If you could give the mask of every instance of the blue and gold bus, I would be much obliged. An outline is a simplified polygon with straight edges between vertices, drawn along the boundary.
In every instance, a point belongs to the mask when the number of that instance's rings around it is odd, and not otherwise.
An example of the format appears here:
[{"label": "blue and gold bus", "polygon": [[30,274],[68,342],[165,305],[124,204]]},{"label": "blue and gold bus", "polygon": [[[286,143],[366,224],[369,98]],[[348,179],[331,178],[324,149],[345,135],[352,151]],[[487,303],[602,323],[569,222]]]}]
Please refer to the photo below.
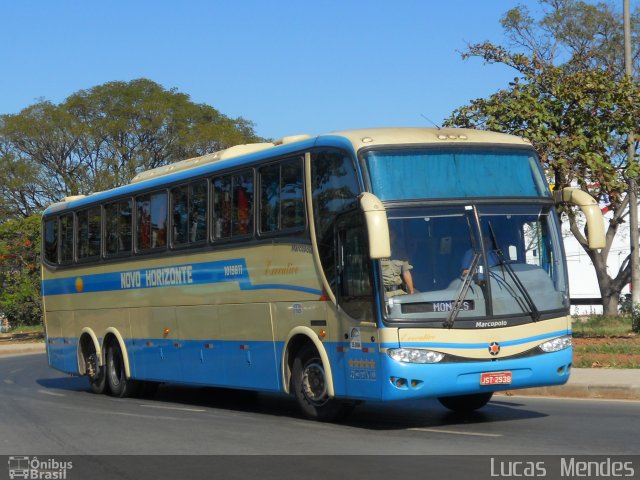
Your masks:
[{"label": "blue and gold bus", "polygon": [[120,397],[152,392],[159,383],[172,382],[294,394],[306,416],[325,421],[343,414],[357,402],[437,397],[449,409],[470,411],[484,406],[495,391],[566,383],[570,373],[572,356],[567,275],[556,205],[561,201],[579,206],[585,214],[591,248],[603,247],[603,221],[596,202],[584,192],[569,188],[551,193],[532,145],[523,138],[475,130],[393,128],[348,131],[316,136],[286,137],[272,143],[244,145],[140,173],[130,184],[104,192],[67,198],[44,211],[42,281],[49,365],[61,371],[88,377],[92,391]]}]

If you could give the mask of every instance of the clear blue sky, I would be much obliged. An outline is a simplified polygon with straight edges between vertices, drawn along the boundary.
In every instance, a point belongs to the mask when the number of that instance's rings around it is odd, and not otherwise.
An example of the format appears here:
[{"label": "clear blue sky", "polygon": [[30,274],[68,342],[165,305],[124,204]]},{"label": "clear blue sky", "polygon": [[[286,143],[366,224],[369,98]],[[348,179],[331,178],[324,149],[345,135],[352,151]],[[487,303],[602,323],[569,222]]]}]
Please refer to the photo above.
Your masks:
[{"label": "clear blue sky", "polygon": [[55,0],[0,0],[0,114],[17,112],[42,98],[58,104],[73,92],[114,80],[128,80],[144,77],[187,94],[194,102],[210,104],[229,117],[241,116],[256,123],[257,134],[273,138],[300,133],[318,134],[340,129],[381,126],[428,126],[421,113],[438,123],[472,98],[486,96],[505,86],[515,73],[504,67],[484,65],[479,59],[462,60],[460,54],[468,44],[485,40],[506,43],[499,21],[502,14],[519,2],[536,9],[537,1],[463,0],[172,0]]}]

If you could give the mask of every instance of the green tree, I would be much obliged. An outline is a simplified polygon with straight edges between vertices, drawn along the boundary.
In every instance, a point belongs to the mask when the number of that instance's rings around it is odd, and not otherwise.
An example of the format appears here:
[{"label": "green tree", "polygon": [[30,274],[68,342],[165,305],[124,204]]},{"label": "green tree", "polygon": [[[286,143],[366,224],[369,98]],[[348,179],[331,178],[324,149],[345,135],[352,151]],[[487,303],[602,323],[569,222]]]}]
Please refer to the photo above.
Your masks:
[{"label": "green tree", "polygon": [[11,219],[0,224],[0,313],[6,316],[12,326],[33,325],[40,323],[42,316],[42,306],[40,294],[40,258],[39,254],[40,236],[40,215],[34,215],[26,218]]},{"label": "green tree", "polygon": [[75,93],[58,105],[43,100],[26,108],[17,114],[0,116],[0,191],[2,197],[0,207],[9,213],[28,215],[65,196],[89,193],[113,188],[127,183],[139,172],[191,157],[201,155],[242,143],[250,143],[262,140],[254,132],[252,123],[242,118],[232,119],[222,114],[211,106],[193,103],[186,94],[167,89],[145,78],[126,82],[111,82]]},{"label": "green tree", "polygon": [[[613,213],[606,232],[607,246],[599,251],[589,250],[576,212],[565,207],[563,211],[568,219],[571,231],[593,262],[600,289],[605,314],[616,315],[620,292],[630,280],[629,257],[613,276],[607,271],[607,260],[614,238],[629,212],[625,193],[627,175],[638,173],[636,163],[627,158],[626,139],[630,132],[636,132],[640,123],[640,91],[637,84],[622,76],[618,61],[622,54],[611,44],[613,25],[621,26],[620,20],[607,5],[599,4],[595,6],[571,0],[545,0],[540,3],[549,9],[537,23],[522,6],[508,12],[501,22],[514,43],[526,51],[514,51],[486,42],[470,46],[464,57],[476,56],[491,64],[502,64],[513,68],[519,74],[508,87],[485,99],[477,99],[453,112],[446,124],[476,128],[481,128],[520,135],[531,140],[552,182],[558,188],[576,184],[602,202],[607,202]],[[558,51],[564,52],[564,61],[559,60]],[[607,33],[598,37],[597,32]]]},{"label": "green tree", "polygon": [[229,118],[208,105],[192,103],[188,95],[166,89],[146,78],[126,82],[111,82],[75,93],[58,105],[44,100],[27,107],[17,114],[0,116],[0,288],[0,311],[14,324],[32,324],[40,321],[41,313],[39,278],[40,223],[39,215],[47,205],[69,195],[86,194],[116,187],[127,183],[139,172],[188,158],[198,156],[238,144],[262,141],[254,132],[252,123],[242,118]]}]

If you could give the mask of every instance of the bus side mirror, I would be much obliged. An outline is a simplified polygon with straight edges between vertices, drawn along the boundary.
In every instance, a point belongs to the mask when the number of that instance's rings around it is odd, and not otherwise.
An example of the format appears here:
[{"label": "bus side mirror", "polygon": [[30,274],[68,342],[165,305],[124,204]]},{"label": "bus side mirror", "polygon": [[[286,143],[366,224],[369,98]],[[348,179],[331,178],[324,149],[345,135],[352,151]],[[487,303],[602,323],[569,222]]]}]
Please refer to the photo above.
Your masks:
[{"label": "bus side mirror", "polygon": [[590,249],[600,249],[606,247],[606,242],[604,225],[604,221],[601,210],[596,200],[587,193],[577,188],[567,187],[563,189],[553,192],[555,203],[568,203],[578,206],[584,214],[587,222],[588,240],[588,245]]},{"label": "bus side mirror", "polygon": [[367,229],[369,245],[369,255],[371,259],[378,259],[389,258],[391,254],[389,230],[386,211],[381,201],[373,194],[366,192],[359,197],[360,202],[360,206],[363,212]]}]

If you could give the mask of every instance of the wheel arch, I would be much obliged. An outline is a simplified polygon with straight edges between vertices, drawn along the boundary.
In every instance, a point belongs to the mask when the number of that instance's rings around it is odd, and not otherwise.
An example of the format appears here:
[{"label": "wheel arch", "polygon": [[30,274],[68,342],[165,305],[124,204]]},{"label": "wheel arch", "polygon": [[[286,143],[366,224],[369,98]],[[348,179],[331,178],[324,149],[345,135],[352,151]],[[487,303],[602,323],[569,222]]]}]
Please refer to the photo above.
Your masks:
[{"label": "wheel arch", "polygon": [[97,336],[93,330],[88,327],[84,327],[81,332],[77,345],[78,372],[82,375],[86,375],[86,358],[90,353],[92,347],[96,354],[98,361],[98,366],[102,367],[104,364],[103,350]]},{"label": "wheel arch", "polygon": [[130,362],[129,361],[128,353],[124,339],[120,333],[117,329],[113,327],[109,327],[106,331],[103,341],[103,348],[106,352],[106,347],[112,339],[115,339],[119,344],[122,354],[126,377],[131,378]]},{"label": "wheel arch", "polygon": [[327,394],[332,398],[335,396],[331,366],[327,352],[325,347],[318,337],[317,333],[307,327],[299,326],[290,331],[285,341],[282,360],[282,370],[283,388],[286,393],[291,393],[291,383],[293,362],[297,354],[304,345],[311,344],[315,347],[322,361],[327,383]]}]

